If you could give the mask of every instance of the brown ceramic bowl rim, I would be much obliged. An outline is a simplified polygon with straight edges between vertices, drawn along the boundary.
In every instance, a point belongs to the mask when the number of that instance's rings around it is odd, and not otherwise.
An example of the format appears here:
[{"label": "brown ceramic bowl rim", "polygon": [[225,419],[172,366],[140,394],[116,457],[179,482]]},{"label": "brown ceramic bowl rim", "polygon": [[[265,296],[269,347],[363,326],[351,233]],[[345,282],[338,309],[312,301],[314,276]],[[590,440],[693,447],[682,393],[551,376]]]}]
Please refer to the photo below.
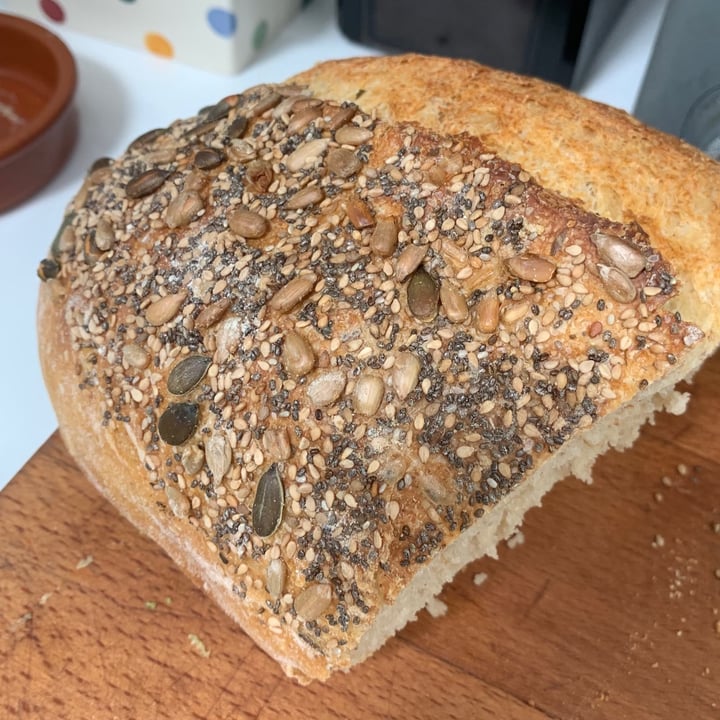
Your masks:
[{"label": "brown ceramic bowl rim", "polygon": [[0,138],[0,162],[6,160],[34,140],[53,124],[72,101],[77,83],[77,75],[75,61],[69,50],[59,38],[42,26],[14,15],[0,13],[0,30],[8,29],[31,38],[42,44],[50,51],[58,69],[57,83],[52,89],[52,94],[39,113],[34,116],[21,131],[13,133],[6,139]]}]

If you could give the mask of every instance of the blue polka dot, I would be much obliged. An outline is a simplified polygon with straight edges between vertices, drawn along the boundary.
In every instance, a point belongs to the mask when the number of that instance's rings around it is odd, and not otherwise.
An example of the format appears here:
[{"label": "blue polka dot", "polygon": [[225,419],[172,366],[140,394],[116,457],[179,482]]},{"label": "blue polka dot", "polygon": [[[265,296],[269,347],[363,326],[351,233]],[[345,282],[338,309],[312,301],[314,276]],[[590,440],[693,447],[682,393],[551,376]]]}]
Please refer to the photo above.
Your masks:
[{"label": "blue polka dot", "polygon": [[210,26],[218,35],[225,37],[231,37],[235,33],[237,25],[237,18],[235,14],[224,9],[218,8],[211,8],[207,14],[207,19]]}]

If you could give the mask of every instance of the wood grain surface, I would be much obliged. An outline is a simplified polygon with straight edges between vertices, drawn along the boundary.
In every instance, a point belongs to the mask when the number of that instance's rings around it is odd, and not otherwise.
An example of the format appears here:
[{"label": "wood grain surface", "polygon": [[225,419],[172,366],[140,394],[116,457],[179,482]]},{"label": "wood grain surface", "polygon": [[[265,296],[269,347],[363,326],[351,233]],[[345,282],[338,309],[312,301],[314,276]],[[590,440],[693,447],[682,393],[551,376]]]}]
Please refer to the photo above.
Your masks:
[{"label": "wood grain surface", "polygon": [[608,454],[598,462],[591,487],[570,478],[548,495],[543,508],[530,511],[523,529],[524,543],[502,548],[500,560],[482,559],[464,570],[440,597],[448,606],[447,616],[433,620],[425,611],[375,656],[349,674],[303,688],[294,683],[180,573],[158,547],[140,535],[93,490],[71,460],[55,434],[0,495],[0,718],[234,719],[257,718],[498,718],[504,720],[720,719],[720,356],[716,356],[698,374],[689,411],[681,417],[661,415],[629,452]]}]

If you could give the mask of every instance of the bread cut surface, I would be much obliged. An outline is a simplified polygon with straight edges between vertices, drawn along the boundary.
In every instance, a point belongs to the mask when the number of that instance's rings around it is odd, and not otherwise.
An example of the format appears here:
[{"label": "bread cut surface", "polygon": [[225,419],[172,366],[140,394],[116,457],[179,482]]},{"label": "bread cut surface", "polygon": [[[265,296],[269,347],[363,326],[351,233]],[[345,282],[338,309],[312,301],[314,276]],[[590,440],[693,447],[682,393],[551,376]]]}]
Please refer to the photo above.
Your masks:
[{"label": "bread cut surface", "polygon": [[[291,675],[305,682],[362,661],[425,606],[462,565],[493,550],[552,485],[570,472],[586,477],[596,455],[611,445],[627,447],[643,421],[663,406],[681,412],[686,401],[672,389],[716,347],[716,316],[711,309],[687,321],[685,307],[693,297],[713,300],[711,231],[716,220],[688,212],[684,220],[689,239],[678,253],[675,219],[657,211],[628,165],[617,176],[618,208],[597,193],[623,144],[630,160],[636,143],[653,143],[667,166],[720,184],[717,169],[683,147],[607,110],[580,100],[581,122],[600,129],[562,157],[546,141],[522,159],[516,134],[541,132],[526,105],[533,99],[562,119],[574,95],[465,63],[414,57],[328,63],[283,85],[255,87],[135,140],[121,157],[94,164],[40,270],[39,338],[42,366],[66,444],[93,482],[138,528],[149,535]],[[473,92],[496,117],[514,110],[519,130],[490,131],[464,103]],[[391,71],[404,73],[403,91],[391,94],[374,79]],[[517,94],[525,82],[535,89],[523,102]],[[615,117],[614,134],[600,121]]]}]

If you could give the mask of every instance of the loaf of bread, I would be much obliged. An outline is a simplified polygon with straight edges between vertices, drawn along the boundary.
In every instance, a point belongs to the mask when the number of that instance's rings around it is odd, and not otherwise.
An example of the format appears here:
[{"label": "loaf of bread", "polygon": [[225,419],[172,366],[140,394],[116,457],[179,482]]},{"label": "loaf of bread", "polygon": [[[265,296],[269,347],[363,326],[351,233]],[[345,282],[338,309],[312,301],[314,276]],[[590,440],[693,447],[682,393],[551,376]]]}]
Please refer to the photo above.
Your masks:
[{"label": "loaf of bread", "polygon": [[596,456],[609,447],[628,447],[645,421],[662,408],[681,413],[688,398],[674,390],[717,347],[719,334],[720,167],[693,149],[628,117],[551,85],[463,62],[415,55],[327,62],[282,84],[255,87],[135,139],[120,158],[95,162],[68,211],[47,258],[40,263],[39,340],[42,368],[66,445],[92,482],[129,520],[158,543],[288,674],[305,683],[364,660],[423,609],[464,564],[494,551],[554,483],[571,473],[587,479]]}]

